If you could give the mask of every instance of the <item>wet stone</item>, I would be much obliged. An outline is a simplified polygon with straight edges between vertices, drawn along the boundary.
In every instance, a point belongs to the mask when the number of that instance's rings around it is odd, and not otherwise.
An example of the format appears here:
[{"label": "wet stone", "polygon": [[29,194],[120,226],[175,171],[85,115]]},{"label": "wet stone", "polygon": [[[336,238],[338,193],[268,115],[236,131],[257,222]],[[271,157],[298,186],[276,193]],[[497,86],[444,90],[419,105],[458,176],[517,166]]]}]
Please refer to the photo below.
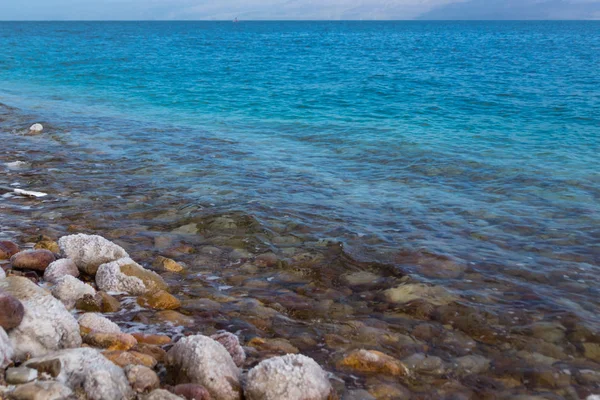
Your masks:
[{"label": "wet stone", "polygon": [[6,330],[14,328],[20,325],[20,324],[23,319],[25,310],[23,304],[17,299],[13,296],[7,293],[0,291],[0,326]]},{"label": "wet stone", "polygon": [[16,368],[9,368],[6,370],[5,379],[7,383],[12,384],[22,384],[33,381],[33,380],[37,379],[38,375],[38,371],[34,369],[26,367],[20,367]]},{"label": "wet stone", "polygon": [[129,350],[137,344],[137,340],[131,335],[124,333],[113,333],[93,332],[83,336],[83,342],[91,346],[111,350]]},{"label": "wet stone", "polygon": [[37,370],[39,374],[43,373],[47,374],[55,378],[60,374],[62,368],[62,364],[59,358],[55,358],[57,359],[53,359],[42,361],[34,362],[30,362],[26,365],[30,368]]},{"label": "wet stone", "polygon": [[139,333],[132,333],[132,336],[140,343],[155,345],[159,346],[171,343],[171,338],[167,336],[163,335],[159,335]]},{"label": "wet stone", "polygon": [[141,365],[145,366],[149,368],[154,368],[158,361],[149,355],[133,351],[123,351],[115,350],[113,351],[104,351],[102,354],[108,359],[115,364],[121,367],[124,367],[128,365]]},{"label": "wet stone", "polygon": [[288,340],[280,338],[271,339],[255,337],[248,342],[247,346],[256,348],[259,352],[265,352],[269,354],[277,354],[281,355],[288,354],[295,354],[299,353],[299,349],[292,345]]},{"label": "wet stone", "polygon": [[51,263],[55,261],[55,256],[51,251],[45,250],[25,250],[13,255],[10,260],[13,267],[19,269],[29,269],[39,271],[44,271]]},{"label": "wet stone", "polygon": [[145,294],[138,297],[137,302],[142,307],[155,309],[160,310],[170,310],[179,308],[181,304],[179,300],[167,292],[163,290],[158,291]]},{"label": "wet stone", "polygon": [[396,376],[400,376],[407,375],[409,372],[408,368],[400,361],[379,351],[361,349],[353,351],[337,363],[338,368],[348,370],[354,371],[358,373],[375,373]]},{"label": "wet stone", "polygon": [[161,256],[157,256],[154,261],[152,265],[153,269],[164,272],[180,272],[184,269],[182,265],[171,259]]},{"label": "wet stone", "polygon": [[0,241],[0,260],[6,260],[10,259],[13,255],[17,254],[20,250],[18,245],[10,241]]},{"label": "wet stone", "polygon": [[166,351],[157,345],[153,345],[144,343],[139,343],[130,350],[140,353],[148,355],[154,358],[160,363],[164,363],[166,359]]},{"label": "wet stone", "polygon": [[125,374],[131,386],[135,392],[140,393],[148,392],[159,387],[160,383],[159,379],[156,373],[151,369],[145,366],[141,365],[129,365],[124,368]]}]

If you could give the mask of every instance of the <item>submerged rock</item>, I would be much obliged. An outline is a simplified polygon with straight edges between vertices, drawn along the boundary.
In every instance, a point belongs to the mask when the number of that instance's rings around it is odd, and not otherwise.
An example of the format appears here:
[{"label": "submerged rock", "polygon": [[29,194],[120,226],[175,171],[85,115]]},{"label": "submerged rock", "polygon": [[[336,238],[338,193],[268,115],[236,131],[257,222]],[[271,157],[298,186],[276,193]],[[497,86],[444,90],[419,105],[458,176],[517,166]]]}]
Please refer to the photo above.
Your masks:
[{"label": "submerged rock", "polygon": [[457,300],[459,298],[440,286],[432,286],[419,283],[415,284],[404,284],[395,288],[389,289],[384,292],[386,298],[389,302],[396,303],[407,303],[414,300],[423,300],[434,305],[446,305]]},{"label": "submerged rock", "polygon": [[311,358],[301,355],[286,355],[279,357],[271,358],[261,362],[248,373],[245,389],[245,399],[250,400],[274,400],[278,399],[295,400],[326,400],[333,389],[324,370]]},{"label": "submerged rock", "polygon": [[134,351],[118,351],[106,351],[102,354],[109,360],[115,364],[119,366],[124,367],[128,365],[142,365],[150,368],[154,368],[157,364],[157,360],[151,356],[146,354],[141,353]]},{"label": "submerged rock", "polygon": [[33,359],[25,363],[25,366],[31,366],[53,360],[59,360],[61,368],[55,379],[71,388],[82,388],[89,400],[99,400],[132,399],[134,396],[123,370],[112,363],[104,357],[97,350],[89,348],[78,348],[59,351],[40,358]]},{"label": "submerged rock", "polygon": [[397,376],[401,376],[408,375],[409,371],[407,367],[400,361],[379,351],[361,349],[353,351],[337,363],[338,368],[364,373],[373,373]]},{"label": "submerged rock", "polygon": [[161,256],[157,256],[152,265],[152,267],[159,271],[172,272],[180,272],[185,268],[178,263],[172,259]]},{"label": "submerged rock", "polygon": [[97,313],[85,313],[79,317],[78,321],[81,331],[87,333],[92,332],[115,333],[121,333],[121,330],[118,325],[117,325],[108,319]]},{"label": "submerged rock", "polygon": [[160,290],[152,293],[147,293],[137,298],[137,303],[142,307],[154,309],[159,310],[165,310],[176,309],[181,306],[181,302],[176,298],[164,290]]},{"label": "submerged rock", "polygon": [[41,356],[53,351],[68,348],[81,346],[81,339],[77,322],[61,302],[26,278],[11,276],[0,282],[0,286],[7,292],[20,300],[24,308],[24,314],[23,319],[19,326],[11,330],[9,336],[15,350],[15,357],[19,359],[29,356]]},{"label": "submerged rock", "polygon": [[69,275],[75,277],[79,277],[79,271],[76,265],[73,260],[69,259],[60,259],[53,262],[48,266],[44,272],[43,278],[48,282],[52,283],[56,283],[60,279],[65,276]]},{"label": "submerged rock", "polygon": [[58,242],[60,248],[65,257],[73,260],[79,269],[87,274],[94,275],[100,265],[129,256],[123,248],[100,236],[96,235],[77,234],[61,237]]},{"label": "submerged rock", "polygon": [[22,251],[12,256],[10,260],[13,267],[19,269],[29,269],[39,271],[44,271],[51,263],[55,261],[55,256],[50,250],[28,250]]},{"label": "submerged rock", "polygon": [[121,258],[121,259],[108,263],[100,265],[96,274],[96,282],[99,289],[109,292],[124,292],[133,295],[142,295],[148,292],[152,292],[167,289],[167,285],[159,275],[151,271],[145,269],[130,258]]},{"label": "submerged rock", "polygon": [[88,285],[76,278],[70,275],[63,276],[51,290],[52,294],[64,304],[67,309],[71,309],[74,308],[77,301],[86,295],[94,296],[96,292],[92,286]]},{"label": "submerged rock", "polygon": [[227,350],[221,344],[210,338],[202,335],[197,335],[184,338],[177,342],[167,354],[167,364],[169,371],[177,383],[196,383],[205,387],[210,393],[214,400],[238,400],[242,398],[240,384],[240,372]]}]

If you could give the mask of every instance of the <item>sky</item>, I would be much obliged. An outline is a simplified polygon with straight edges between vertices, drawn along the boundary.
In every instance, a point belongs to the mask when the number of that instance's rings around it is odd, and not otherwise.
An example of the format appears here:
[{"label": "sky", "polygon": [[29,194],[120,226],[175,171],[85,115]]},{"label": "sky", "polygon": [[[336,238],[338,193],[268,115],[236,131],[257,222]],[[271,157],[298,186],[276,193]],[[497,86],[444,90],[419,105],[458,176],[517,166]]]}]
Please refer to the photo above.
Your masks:
[{"label": "sky", "polygon": [[230,20],[237,17],[241,20],[345,20],[420,19],[593,19],[600,20],[600,0],[215,0],[0,0],[0,20]]}]

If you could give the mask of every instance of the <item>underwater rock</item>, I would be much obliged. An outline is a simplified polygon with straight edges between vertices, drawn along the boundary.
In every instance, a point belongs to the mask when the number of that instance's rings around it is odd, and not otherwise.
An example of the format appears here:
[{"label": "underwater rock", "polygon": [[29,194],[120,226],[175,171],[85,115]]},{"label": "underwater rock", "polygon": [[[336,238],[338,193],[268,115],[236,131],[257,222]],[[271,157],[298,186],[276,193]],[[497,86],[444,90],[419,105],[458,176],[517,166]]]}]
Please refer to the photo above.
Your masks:
[{"label": "underwater rock", "polygon": [[311,358],[301,355],[287,355],[271,358],[263,361],[249,371],[244,392],[247,400],[283,399],[290,400],[326,400],[332,391],[332,387],[324,370]]},{"label": "underwater rock", "polygon": [[152,266],[155,270],[167,272],[180,272],[185,268],[178,263],[172,259],[161,256],[157,256],[153,262]]},{"label": "underwater rock", "polygon": [[157,365],[157,360],[151,356],[146,354],[141,353],[134,351],[125,351],[114,350],[110,351],[104,351],[102,354],[109,360],[120,367],[124,367],[128,365],[140,365],[145,366],[149,368],[153,368]]},{"label": "underwater rock", "polygon": [[181,302],[176,298],[164,290],[160,290],[152,293],[147,293],[137,298],[137,302],[140,306],[157,310],[167,310],[176,309],[181,306]]},{"label": "underwater rock", "polygon": [[123,258],[130,257],[123,248],[104,238],[97,235],[75,234],[61,237],[58,242],[60,248],[65,257],[73,260],[80,270],[90,275],[94,275],[100,265]]},{"label": "underwater rock", "polygon": [[434,286],[418,283],[412,284],[404,284],[397,287],[386,290],[384,294],[387,300],[392,303],[406,303],[415,300],[424,300],[434,305],[446,305],[459,299],[458,297],[452,294],[442,287],[440,286]]},{"label": "underwater rock", "polygon": [[409,375],[409,368],[400,361],[379,351],[371,350],[361,349],[359,350],[354,350],[337,363],[338,368],[353,371],[360,373],[373,373],[397,376]]}]

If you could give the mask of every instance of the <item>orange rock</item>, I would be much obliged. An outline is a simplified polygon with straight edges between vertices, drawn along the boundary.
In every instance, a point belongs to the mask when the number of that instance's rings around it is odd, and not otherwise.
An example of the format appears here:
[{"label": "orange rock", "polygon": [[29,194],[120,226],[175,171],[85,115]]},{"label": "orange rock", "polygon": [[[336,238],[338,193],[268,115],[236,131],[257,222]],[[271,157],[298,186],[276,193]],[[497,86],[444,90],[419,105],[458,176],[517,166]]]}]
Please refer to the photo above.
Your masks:
[{"label": "orange rock", "polygon": [[175,325],[180,326],[191,326],[195,324],[195,320],[193,318],[172,310],[163,310],[165,311],[160,311],[156,313],[156,317],[160,320],[164,322],[169,322]]},{"label": "orange rock", "polygon": [[368,373],[374,373],[385,374],[395,376],[403,376],[408,374],[408,368],[400,361],[379,351],[361,349],[353,351],[337,363],[338,368],[343,369],[349,369],[357,372]]},{"label": "orange rock", "polygon": [[176,298],[167,292],[163,290],[158,291],[153,293],[148,293],[138,297],[137,302],[140,306],[160,310],[170,310],[178,308],[181,306],[181,302]]},{"label": "orange rock", "polygon": [[83,338],[83,342],[94,347],[103,348],[109,350],[129,350],[137,344],[137,340],[132,335],[124,333],[110,333],[95,332],[87,334]]},{"label": "orange rock", "polygon": [[284,354],[295,354],[299,353],[299,349],[292,345],[288,340],[280,338],[270,339],[256,337],[252,339],[246,344],[250,347],[253,347],[260,351],[271,353]]},{"label": "orange rock", "polygon": [[140,343],[162,346],[160,345],[170,344],[171,340],[168,336],[162,335],[157,335],[138,333],[132,333],[132,336]]},{"label": "orange rock", "polygon": [[149,355],[133,351],[126,351],[114,350],[112,351],[104,351],[102,354],[108,359],[115,364],[121,367],[124,367],[131,364],[136,365],[143,365],[149,368],[154,368],[158,361]]},{"label": "orange rock", "polygon": [[185,268],[178,263],[172,259],[161,256],[157,256],[153,263],[153,267],[160,271],[173,272],[180,272]]},{"label": "orange rock", "polygon": [[119,300],[105,292],[101,291],[97,293],[97,296],[101,298],[102,304],[102,312],[108,313],[109,312],[116,312],[120,310],[121,306]]},{"label": "orange rock", "polygon": [[13,255],[19,252],[20,250],[18,245],[10,241],[0,241],[0,260],[10,259]]},{"label": "orange rock", "polygon": [[58,254],[60,253],[60,249],[57,242],[56,242],[52,240],[42,240],[37,243],[34,247],[36,249],[45,249],[50,251],[53,253]]}]

